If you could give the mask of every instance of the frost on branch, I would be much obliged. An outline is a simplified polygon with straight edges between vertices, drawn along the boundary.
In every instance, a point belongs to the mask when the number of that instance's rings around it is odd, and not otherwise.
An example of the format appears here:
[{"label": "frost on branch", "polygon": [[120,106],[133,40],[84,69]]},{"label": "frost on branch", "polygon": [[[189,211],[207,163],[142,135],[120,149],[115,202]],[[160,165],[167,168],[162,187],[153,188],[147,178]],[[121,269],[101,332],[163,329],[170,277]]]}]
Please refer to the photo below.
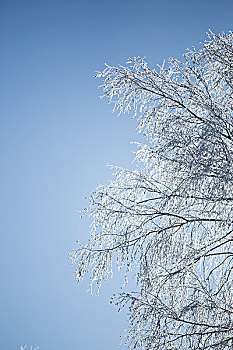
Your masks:
[{"label": "frost on branch", "polygon": [[79,283],[86,273],[90,275],[91,285],[96,284],[99,289],[102,282],[111,276],[113,264],[125,270],[127,275],[131,270],[137,275],[137,288],[133,293],[124,292],[114,298],[115,303],[121,308],[128,304],[130,325],[124,339],[131,349],[186,350],[206,349],[229,350],[233,347],[232,271],[233,213],[233,32],[218,35],[208,32],[208,39],[199,50],[188,50],[182,62],[172,58],[157,69],[150,69],[143,58],[129,59],[127,67],[120,66],[112,67],[107,65],[105,70],[97,74],[103,81],[103,93],[114,106],[114,110],[120,113],[131,113],[138,118],[138,131],[145,136],[145,144],[138,144],[135,156],[135,171],[115,167],[115,179],[107,186],[101,186],[92,193],[86,215],[92,219],[91,236],[88,243],[71,253],[72,262],[77,265],[76,278]]}]

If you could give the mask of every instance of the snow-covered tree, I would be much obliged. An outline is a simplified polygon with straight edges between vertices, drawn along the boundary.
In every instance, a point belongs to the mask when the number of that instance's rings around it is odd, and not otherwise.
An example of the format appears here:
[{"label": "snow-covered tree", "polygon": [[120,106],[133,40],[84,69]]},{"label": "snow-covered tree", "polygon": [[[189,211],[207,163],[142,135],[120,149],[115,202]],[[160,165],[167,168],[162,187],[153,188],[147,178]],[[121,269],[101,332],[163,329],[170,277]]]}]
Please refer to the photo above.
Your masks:
[{"label": "snow-covered tree", "polygon": [[129,308],[129,328],[126,332],[124,340],[131,349],[182,350],[206,349],[229,350],[233,348],[233,302],[232,298],[233,240],[233,32],[218,35],[208,32],[208,38],[197,51],[194,47],[185,53],[181,61],[172,58],[156,69],[151,69],[142,57],[129,59],[127,66],[112,67],[107,65],[105,70],[97,74],[103,81],[103,94],[115,105],[114,109],[120,113],[131,113],[138,118],[138,132],[145,136],[145,144],[137,144],[135,159],[136,165],[133,171],[115,167],[115,178],[106,186],[98,187],[90,196],[90,205],[86,210],[87,216],[92,218],[91,236],[89,242],[70,253],[73,263],[77,265],[76,278],[79,283],[86,273],[90,275],[91,283],[98,286],[112,274],[114,264],[125,270],[126,276],[136,274],[137,284],[134,292],[126,291],[114,297],[115,303],[121,308],[127,304]]}]

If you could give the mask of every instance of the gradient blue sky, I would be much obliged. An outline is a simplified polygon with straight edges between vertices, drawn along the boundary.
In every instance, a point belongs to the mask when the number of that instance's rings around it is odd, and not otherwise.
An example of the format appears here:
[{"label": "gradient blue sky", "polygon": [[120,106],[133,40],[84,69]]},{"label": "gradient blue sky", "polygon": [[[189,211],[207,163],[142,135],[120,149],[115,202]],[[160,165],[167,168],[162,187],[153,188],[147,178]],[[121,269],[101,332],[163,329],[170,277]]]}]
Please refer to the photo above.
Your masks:
[{"label": "gradient blue sky", "polygon": [[0,176],[1,192],[0,210],[1,222],[0,270],[0,350],[18,350],[22,344],[40,345],[40,350],[110,350],[117,349],[120,334],[127,326],[125,313],[117,313],[116,307],[109,305],[109,298],[120,286],[118,276],[104,287],[99,297],[91,297],[85,292],[87,285],[76,286],[72,275],[74,270],[67,260],[67,252],[75,248],[77,238],[84,242],[88,236],[88,223],[80,219],[76,211],[88,205],[85,197],[96,185],[107,182],[109,172],[104,165],[108,162],[128,167],[132,159],[133,146],[128,143],[136,139],[135,122],[126,117],[117,118],[111,114],[111,107],[106,102],[97,98],[100,93],[96,88],[99,82],[93,78],[95,71],[103,69],[103,63],[116,64],[125,62],[129,56],[145,55],[152,66],[171,56],[180,57],[186,48],[205,40],[205,32],[210,28],[215,32],[233,30],[233,0],[211,1],[183,1],[131,0],[119,1],[23,0],[18,1],[4,0],[0,3],[0,18],[1,120],[0,136],[1,168]]}]

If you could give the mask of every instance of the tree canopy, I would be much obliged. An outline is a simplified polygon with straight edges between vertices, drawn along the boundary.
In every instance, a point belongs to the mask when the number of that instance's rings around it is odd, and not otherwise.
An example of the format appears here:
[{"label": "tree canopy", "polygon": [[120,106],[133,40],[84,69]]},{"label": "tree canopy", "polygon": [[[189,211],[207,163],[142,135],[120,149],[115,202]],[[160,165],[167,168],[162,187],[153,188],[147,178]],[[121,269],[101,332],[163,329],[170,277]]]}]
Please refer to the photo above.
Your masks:
[{"label": "tree canopy", "polygon": [[77,282],[81,282],[85,274],[89,274],[91,287],[94,283],[100,288],[102,282],[112,275],[114,265],[125,270],[126,276],[133,273],[138,283],[133,292],[124,291],[113,298],[120,309],[127,304],[129,308],[129,328],[125,334],[124,340],[131,349],[186,350],[206,349],[229,350],[233,348],[233,321],[232,284],[233,254],[232,248],[233,234],[233,32],[217,35],[209,31],[207,39],[198,50],[194,48],[188,50],[180,61],[172,58],[156,69],[151,69],[142,57],[128,59],[127,67],[106,65],[105,69],[96,75],[103,80],[103,95],[114,104],[114,110],[120,113],[132,113],[138,120],[138,132],[145,136],[145,144],[138,144],[135,156],[135,171],[116,167],[114,171],[114,179],[108,185],[99,187],[90,195],[90,205],[86,210],[86,215],[92,219],[91,235],[87,245],[78,247],[71,254],[71,259],[77,268],[75,273]]}]

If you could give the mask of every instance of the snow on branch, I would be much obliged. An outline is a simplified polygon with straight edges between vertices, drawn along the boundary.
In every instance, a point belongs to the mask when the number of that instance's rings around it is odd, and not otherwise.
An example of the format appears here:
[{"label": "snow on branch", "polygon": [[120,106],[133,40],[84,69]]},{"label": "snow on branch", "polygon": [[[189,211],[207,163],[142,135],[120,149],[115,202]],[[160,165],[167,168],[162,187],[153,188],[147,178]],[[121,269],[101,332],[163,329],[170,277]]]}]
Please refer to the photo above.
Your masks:
[{"label": "snow on branch", "polygon": [[124,269],[126,274],[126,285],[132,270],[136,275],[137,285],[134,292],[124,292],[112,298],[120,309],[127,304],[129,308],[129,327],[123,340],[133,349],[184,350],[208,349],[229,350],[233,348],[233,307],[232,298],[233,242],[233,32],[215,35],[209,30],[207,40],[198,51],[194,47],[185,53],[183,60],[170,59],[157,69],[151,69],[142,57],[128,59],[127,67],[106,65],[105,69],[96,75],[103,80],[103,94],[119,113],[131,113],[138,121],[138,131],[145,136],[145,144],[137,144],[135,156],[135,171],[114,167],[114,179],[106,186],[100,186],[92,193],[86,215],[92,219],[90,242],[71,252],[72,263],[76,265],[75,277],[79,283],[87,273],[90,277],[91,289],[96,283],[98,291],[103,281],[113,274],[113,266]]}]

